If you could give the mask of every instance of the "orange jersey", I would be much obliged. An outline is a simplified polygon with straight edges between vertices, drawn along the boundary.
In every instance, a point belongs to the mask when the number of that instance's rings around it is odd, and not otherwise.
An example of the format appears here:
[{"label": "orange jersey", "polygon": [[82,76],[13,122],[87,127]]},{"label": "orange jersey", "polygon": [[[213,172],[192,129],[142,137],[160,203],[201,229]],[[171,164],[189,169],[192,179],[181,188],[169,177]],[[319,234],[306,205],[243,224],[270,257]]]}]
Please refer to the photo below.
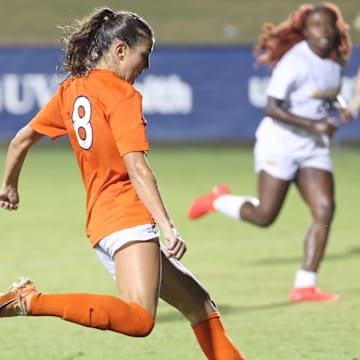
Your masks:
[{"label": "orange jersey", "polygon": [[102,238],[116,231],[154,221],[151,215],[144,206],[138,197],[129,178],[122,156],[127,153],[137,151],[149,151],[149,146],[146,135],[144,118],[142,112],[142,98],[133,86],[123,81],[113,72],[106,70],[92,69],[88,75],[77,78],[67,79],[60,85],[56,93],[45,107],[30,121],[29,125],[34,131],[48,136],[53,139],[64,135],[68,135],[79,165],[87,195],[87,213],[86,232],[92,246],[96,245]]}]

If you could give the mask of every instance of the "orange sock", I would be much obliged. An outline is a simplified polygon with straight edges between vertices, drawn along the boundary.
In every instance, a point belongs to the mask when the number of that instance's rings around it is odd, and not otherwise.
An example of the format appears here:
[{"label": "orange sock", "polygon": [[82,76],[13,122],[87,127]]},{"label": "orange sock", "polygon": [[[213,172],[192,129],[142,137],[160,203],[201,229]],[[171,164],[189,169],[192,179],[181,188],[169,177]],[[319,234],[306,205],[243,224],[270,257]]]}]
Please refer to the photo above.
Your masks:
[{"label": "orange sock", "polygon": [[87,294],[50,294],[36,293],[32,298],[30,306],[30,316],[53,316],[60,317],[65,320],[89,327],[105,330],[110,330],[131,336],[138,337],[147,336],[152,330],[154,326],[154,319],[143,307],[136,303],[127,303],[120,299],[112,296]]},{"label": "orange sock", "polygon": [[193,329],[199,343],[204,353],[209,360],[243,360],[245,359],[235,345],[227,335],[223,326],[220,319],[220,315],[217,311],[208,316],[208,319],[193,326]]}]

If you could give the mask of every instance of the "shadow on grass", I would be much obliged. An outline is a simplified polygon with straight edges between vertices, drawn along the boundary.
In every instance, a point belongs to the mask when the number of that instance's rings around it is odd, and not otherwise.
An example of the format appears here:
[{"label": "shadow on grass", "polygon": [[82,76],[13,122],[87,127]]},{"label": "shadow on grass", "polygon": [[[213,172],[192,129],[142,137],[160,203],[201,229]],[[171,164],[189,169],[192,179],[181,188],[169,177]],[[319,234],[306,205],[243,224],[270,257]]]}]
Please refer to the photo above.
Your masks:
[{"label": "shadow on grass", "polygon": [[[262,304],[252,305],[237,305],[219,304],[218,307],[219,310],[222,315],[228,314],[243,313],[254,311],[269,310],[285,307],[291,306],[295,305],[289,301],[284,301],[282,302],[278,302]],[[157,322],[163,322],[161,323],[171,322],[184,321],[185,319],[181,314],[174,309],[174,310],[163,313],[157,315]]]},{"label": "shadow on grass", "polygon": [[[289,264],[298,263],[302,260],[301,259],[300,257],[290,257],[286,258],[274,257],[270,257],[272,258],[268,258],[258,259],[251,262],[253,263],[263,265],[272,265],[276,264],[280,265],[284,264],[285,265]],[[324,260],[327,261],[333,261],[342,260],[354,257],[360,257],[360,247],[352,247],[343,253],[333,254],[326,255],[326,252]]]},{"label": "shadow on grass", "polygon": [[218,308],[221,313],[222,314],[243,313],[253,311],[269,310],[286,307],[295,305],[292,302],[288,301],[282,301],[280,302],[276,302],[260,304],[238,305],[218,304]]}]

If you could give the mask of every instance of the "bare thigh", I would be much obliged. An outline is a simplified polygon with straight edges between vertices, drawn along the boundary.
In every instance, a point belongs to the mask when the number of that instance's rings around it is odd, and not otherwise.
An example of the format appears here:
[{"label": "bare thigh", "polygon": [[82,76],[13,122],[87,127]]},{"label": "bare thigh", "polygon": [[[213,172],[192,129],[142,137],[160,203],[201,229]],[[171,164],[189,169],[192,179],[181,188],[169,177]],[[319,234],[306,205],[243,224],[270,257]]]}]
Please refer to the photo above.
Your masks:
[{"label": "bare thigh", "polygon": [[204,286],[179,262],[174,259],[168,259],[162,252],[162,263],[163,267],[162,272],[162,280],[160,293],[160,297],[165,301],[177,309],[193,324],[206,319],[208,315],[216,310],[216,308]]},{"label": "bare thigh", "polygon": [[158,301],[159,293],[161,270],[161,265],[160,250],[158,240],[148,241],[135,242],[121,249],[115,253],[114,257],[117,285],[123,300],[129,302],[136,302],[144,307],[150,313],[155,316]]}]

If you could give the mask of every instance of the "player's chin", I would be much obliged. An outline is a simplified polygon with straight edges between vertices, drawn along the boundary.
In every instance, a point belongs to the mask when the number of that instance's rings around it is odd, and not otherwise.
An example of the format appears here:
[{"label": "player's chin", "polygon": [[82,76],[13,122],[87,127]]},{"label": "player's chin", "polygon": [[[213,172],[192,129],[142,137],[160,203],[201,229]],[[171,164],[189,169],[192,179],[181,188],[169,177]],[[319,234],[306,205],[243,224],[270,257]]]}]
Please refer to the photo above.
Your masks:
[{"label": "player's chin", "polygon": [[330,53],[334,48],[334,41],[331,39],[323,37],[324,38],[320,38],[317,43],[317,47],[320,48],[318,49],[325,53]]}]

